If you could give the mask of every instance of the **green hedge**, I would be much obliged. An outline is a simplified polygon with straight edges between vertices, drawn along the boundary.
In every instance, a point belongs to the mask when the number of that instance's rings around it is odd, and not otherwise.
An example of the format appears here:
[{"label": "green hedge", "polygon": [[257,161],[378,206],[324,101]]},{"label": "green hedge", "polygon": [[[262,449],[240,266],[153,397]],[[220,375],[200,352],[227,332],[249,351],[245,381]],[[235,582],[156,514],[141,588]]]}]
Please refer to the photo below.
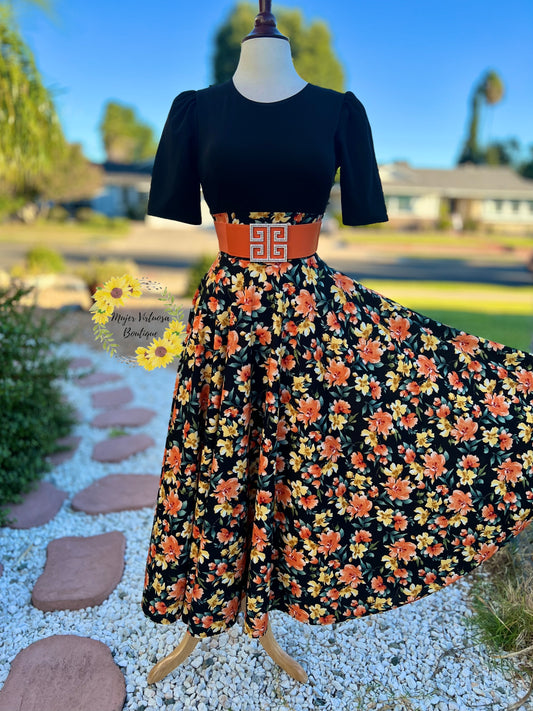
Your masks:
[{"label": "green hedge", "polygon": [[58,379],[69,379],[68,364],[70,359],[57,356],[54,352],[54,346],[66,340],[64,336],[59,338],[54,335],[54,326],[62,315],[59,311],[53,319],[36,314],[36,306],[23,304],[23,298],[33,288],[12,284],[6,289],[0,289],[0,525],[5,525],[9,520],[9,504],[21,502],[21,495],[30,491],[35,481],[52,468],[46,456],[63,449],[56,444],[57,439],[69,434],[75,421],[74,407],[63,399]]}]

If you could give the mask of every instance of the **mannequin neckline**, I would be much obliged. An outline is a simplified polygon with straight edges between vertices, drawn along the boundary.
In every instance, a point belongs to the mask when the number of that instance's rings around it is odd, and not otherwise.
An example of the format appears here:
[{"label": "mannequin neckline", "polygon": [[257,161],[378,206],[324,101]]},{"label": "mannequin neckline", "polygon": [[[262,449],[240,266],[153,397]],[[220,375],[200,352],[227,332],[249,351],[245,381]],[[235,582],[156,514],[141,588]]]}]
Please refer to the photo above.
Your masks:
[{"label": "mannequin neckline", "polygon": [[239,92],[233,80],[232,76],[229,81],[230,85],[235,93],[245,101],[249,102],[249,103],[268,106],[269,105],[275,105],[283,103],[291,100],[297,97],[301,94],[311,85],[308,81],[303,88],[294,94],[286,98],[271,102],[263,102],[250,99]]}]

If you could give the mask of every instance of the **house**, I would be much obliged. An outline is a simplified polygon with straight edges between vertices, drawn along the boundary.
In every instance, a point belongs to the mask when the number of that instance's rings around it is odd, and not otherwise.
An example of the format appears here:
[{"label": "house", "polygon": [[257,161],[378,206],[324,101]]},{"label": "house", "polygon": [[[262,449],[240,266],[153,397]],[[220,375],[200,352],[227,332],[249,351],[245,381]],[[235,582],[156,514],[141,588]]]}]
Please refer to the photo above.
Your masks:
[{"label": "house", "polygon": [[489,230],[508,231],[533,234],[533,180],[522,177],[509,166],[500,166],[465,164],[449,169],[414,168],[404,161],[380,165],[379,170],[388,211],[390,226],[400,228],[435,228],[441,219],[450,219],[456,228],[478,226]]},{"label": "house", "polygon": [[[378,166],[390,221],[387,226],[403,229],[432,229],[447,220],[457,229],[478,226],[488,230],[509,231],[533,234],[533,180],[522,177],[508,166],[497,166],[464,164],[451,169],[414,168],[403,160]],[[143,220],[152,227],[188,229],[197,227],[146,215],[146,211],[153,163],[151,159],[137,164],[121,164],[108,161],[101,164],[104,171],[104,189],[86,204],[98,211],[110,216],[121,215]],[[340,212],[340,188],[337,182],[332,189],[328,211],[331,216]],[[202,228],[212,228],[213,224],[208,207],[202,198]]]}]

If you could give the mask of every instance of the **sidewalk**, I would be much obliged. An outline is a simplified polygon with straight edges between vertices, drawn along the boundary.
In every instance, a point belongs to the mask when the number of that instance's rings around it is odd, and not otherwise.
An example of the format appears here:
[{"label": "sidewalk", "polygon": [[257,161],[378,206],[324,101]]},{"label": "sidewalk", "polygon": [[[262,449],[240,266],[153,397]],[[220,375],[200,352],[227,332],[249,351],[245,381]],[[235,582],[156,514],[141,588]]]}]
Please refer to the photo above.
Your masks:
[{"label": "sidewalk", "polygon": [[484,708],[503,709],[526,693],[526,684],[495,668],[488,650],[472,641],[463,621],[469,616],[467,578],[414,603],[399,608],[334,626],[304,625],[276,609],[269,614],[273,631],[281,647],[305,667],[310,683],[300,685],[274,664],[258,643],[242,632],[242,613],[230,631],[201,641],[186,662],[158,684],[148,686],[145,678],[153,665],[178,645],[186,628],[182,622],[159,627],[144,616],[140,608],[145,563],[175,377],[175,368],[148,371],[116,361],[103,352],[83,344],[67,344],[60,349],[73,360],[72,375],[95,373],[63,383],[64,394],[77,406],[81,417],[72,434],[80,440],[69,458],[59,463],[43,478],[52,499],[46,522],[42,518],[48,496],[42,496],[35,511],[24,520],[25,528],[0,528],[1,563],[0,592],[5,612],[1,634],[3,654],[0,663],[0,711],[142,711],[153,708],[180,711],[230,709],[234,711],[334,709],[441,711],[469,710],[487,704]]}]

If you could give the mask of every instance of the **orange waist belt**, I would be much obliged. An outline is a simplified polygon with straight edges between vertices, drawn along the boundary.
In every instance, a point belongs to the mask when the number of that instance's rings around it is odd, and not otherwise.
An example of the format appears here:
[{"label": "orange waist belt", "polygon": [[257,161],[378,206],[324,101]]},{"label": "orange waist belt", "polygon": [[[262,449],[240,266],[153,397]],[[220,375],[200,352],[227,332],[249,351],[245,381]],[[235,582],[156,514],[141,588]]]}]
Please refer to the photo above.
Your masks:
[{"label": "orange waist belt", "polygon": [[316,252],[321,225],[321,221],[311,223],[299,224],[258,223],[246,224],[215,222],[215,228],[219,243],[219,250],[231,255],[252,261],[271,262],[282,262],[292,259],[310,256]]}]

